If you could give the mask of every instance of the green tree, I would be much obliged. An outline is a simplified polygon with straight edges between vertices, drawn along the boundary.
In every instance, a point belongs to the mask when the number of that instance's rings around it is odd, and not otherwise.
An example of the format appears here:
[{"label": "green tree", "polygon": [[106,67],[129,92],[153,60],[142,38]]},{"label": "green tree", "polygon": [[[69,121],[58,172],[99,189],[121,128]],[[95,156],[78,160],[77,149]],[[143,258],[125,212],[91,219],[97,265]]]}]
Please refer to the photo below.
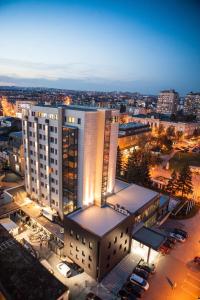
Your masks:
[{"label": "green tree", "polygon": [[176,193],[178,187],[177,184],[177,174],[175,170],[174,170],[171,175],[171,178],[170,178],[166,187],[166,192],[167,192],[172,195]]},{"label": "green tree", "polygon": [[186,164],[181,170],[177,181],[178,190],[181,194],[182,197],[186,197],[191,194],[193,193],[192,176],[192,174],[189,165]]},{"label": "green tree", "polygon": [[175,136],[175,130],[174,126],[169,126],[166,131],[166,136],[170,138],[176,137]]},{"label": "green tree", "polygon": [[118,145],[117,150],[117,155],[116,170],[116,176],[119,177],[120,177],[123,170],[123,164],[121,151]]}]

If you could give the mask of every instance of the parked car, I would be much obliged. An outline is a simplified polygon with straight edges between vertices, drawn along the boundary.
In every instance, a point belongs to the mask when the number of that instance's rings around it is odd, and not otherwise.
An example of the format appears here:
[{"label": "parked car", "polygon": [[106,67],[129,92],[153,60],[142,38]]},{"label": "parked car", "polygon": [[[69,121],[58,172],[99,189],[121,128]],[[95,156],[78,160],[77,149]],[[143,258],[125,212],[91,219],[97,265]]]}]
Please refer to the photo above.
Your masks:
[{"label": "parked car", "polygon": [[148,290],[149,289],[149,285],[147,281],[141,277],[136,274],[133,273],[130,278],[130,282],[136,284],[137,284],[143,288],[144,290]]},{"label": "parked car", "polygon": [[159,251],[164,254],[169,254],[170,249],[167,247],[163,245],[159,248]]},{"label": "parked car", "polygon": [[123,286],[123,289],[127,290],[126,291],[135,295],[139,298],[141,298],[142,294],[144,293],[144,289],[143,289],[138,285],[128,282]]},{"label": "parked car", "polygon": [[169,236],[174,238],[178,241],[181,242],[185,242],[186,239],[181,235],[180,234],[176,234],[173,232],[172,231],[169,235]]},{"label": "parked car", "polygon": [[118,292],[118,297],[119,297],[123,300],[134,300],[138,299],[136,295],[131,294],[126,291],[126,290],[123,289]]},{"label": "parked car", "polygon": [[62,262],[61,261],[58,265],[57,263],[57,268],[60,273],[65,277],[70,277],[71,275],[71,271],[69,267],[68,267],[66,263]]},{"label": "parked car", "polygon": [[196,256],[193,261],[197,264],[199,264],[200,266],[200,256]]},{"label": "parked car", "polygon": [[167,237],[167,241],[168,241],[174,244],[174,246],[177,242],[178,241],[174,238],[169,236]]},{"label": "parked car", "polygon": [[149,276],[149,273],[147,271],[143,270],[138,267],[137,267],[133,270],[133,274],[134,273],[138,275],[147,280]]},{"label": "parked car", "polygon": [[87,294],[85,300],[102,300],[100,297],[91,292]]},{"label": "parked car", "polygon": [[154,264],[148,265],[150,264],[143,262],[145,261],[142,261],[136,266],[148,272],[149,273],[154,274],[155,272],[155,265]]},{"label": "parked car", "polygon": [[165,241],[163,244],[164,246],[170,248],[170,249],[174,248],[174,244],[173,243],[169,241]]},{"label": "parked car", "polygon": [[178,228],[174,228],[173,232],[176,234],[182,235],[184,238],[188,238],[188,233],[187,232],[183,230]]}]

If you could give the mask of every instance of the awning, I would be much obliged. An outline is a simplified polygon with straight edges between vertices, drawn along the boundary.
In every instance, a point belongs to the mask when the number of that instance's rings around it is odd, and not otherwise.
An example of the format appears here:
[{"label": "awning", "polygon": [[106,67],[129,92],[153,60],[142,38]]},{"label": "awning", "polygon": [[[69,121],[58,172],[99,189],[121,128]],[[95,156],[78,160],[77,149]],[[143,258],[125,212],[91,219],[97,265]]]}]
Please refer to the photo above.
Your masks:
[{"label": "awning", "polygon": [[133,239],[153,249],[157,251],[160,247],[166,240],[166,236],[165,236],[162,234],[157,232],[152,229],[145,227],[143,227],[141,228],[133,234]]}]

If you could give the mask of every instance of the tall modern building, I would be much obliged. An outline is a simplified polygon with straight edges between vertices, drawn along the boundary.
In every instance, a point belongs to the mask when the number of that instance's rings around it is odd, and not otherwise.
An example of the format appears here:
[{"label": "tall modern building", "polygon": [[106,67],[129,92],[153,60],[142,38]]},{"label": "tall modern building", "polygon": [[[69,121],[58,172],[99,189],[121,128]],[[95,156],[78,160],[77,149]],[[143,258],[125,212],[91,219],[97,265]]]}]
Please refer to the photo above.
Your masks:
[{"label": "tall modern building", "polygon": [[178,101],[179,99],[179,94],[174,90],[163,90],[165,91],[161,91],[158,97],[157,108],[157,112],[161,114],[165,114],[169,115],[173,114],[177,112]]},{"label": "tall modern building", "polygon": [[188,115],[193,114],[191,115],[196,115],[197,120],[200,120],[200,93],[195,93],[191,92],[186,95],[184,105],[184,114]]},{"label": "tall modern building", "polygon": [[77,106],[62,106],[58,107],[46,106],[33,106],[29,109],[23,109],[23,138],[25,158],[25,182],[26,190],[30,198],[36,201],[42,206],[49,207],[61,217],[79,208],[83,208],[93,204],[100,206],[104,206],[106,197],[113,192],[115,180],[116,157],[118,130],[118,111],[92,108]]}]

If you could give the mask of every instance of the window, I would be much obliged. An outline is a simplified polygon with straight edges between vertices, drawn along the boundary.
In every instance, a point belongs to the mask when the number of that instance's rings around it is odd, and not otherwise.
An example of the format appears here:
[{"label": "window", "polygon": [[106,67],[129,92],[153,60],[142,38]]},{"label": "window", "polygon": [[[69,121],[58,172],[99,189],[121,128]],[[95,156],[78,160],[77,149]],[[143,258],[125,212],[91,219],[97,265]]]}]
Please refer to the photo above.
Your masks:
[{"label": "window", "polygon": [[120,237],[122,238],[123,237],[123,233],[122,231]]},{"label": "window", "polygon": [[126,234],[128,234],[128,232],[129,228],[127,226],[126,230]]},{"label": "window", "polygon": [[109,242],[108,247],[109,249],[111,246],[111,242]]},{"label": "window", "polygon": [[76,235],[76,239],[79,240],[80,237],[77,233]]},{"label": "window", "polygon": [[110,259],[110,255],[108,255],[107,258],[108,261]]},{"label": "window", "polygon": [[117,241],[117,237],[115,237],[114,242],[115,244]]},{"label": "window", "polygon": [[114,256],[116,254],[116,250],[114,250],[113,253]]},{"label": "window", "polygon": [[126,239],[124,244],[127,244],[127,239]]},{"label": "window", "polygon": [[110,264],[108,263],[106,266],[106,268],[109,268]]},{"label": "window", "polygon": [[85,252],[83,251],[82,251],[82,256],[86,257],[85,256]]},{"label": "window", "polygon": [[67,122],[70,123],[74,123],[75,122],[75,118],[73,117],[69,117],[71,116],[67,117]]},{"label": "window", "polygon": [[86,242],[86,240],[83,236],[82,238],[82,243],[85,244]]},{"label": "window", "polygon": [[89,242],[89,248],[92,249],[93,247],[93,246],[92,242]]},{"label": "window", "polygon": [[79,250],[77,246],[76,247],[76,252],[79,252]]},{"label": "window", "polygon": [[92,257],[89,255],[88,259],[89,257],[89,261],[92,261]]},{"label": "window", "polygon": [[50,142],[54,143],[54,138],[52,137],[50,137]]},{"label": "window", "polygon": [[77,256],[76,254],[76,259],[79,260],[78,254]]},{"label": "window", "polygon": [[78,119],[77,123],[80,124],[81,124],[81,118],[78,118]]},{"label": "window", "polygon": [[82,263],[85,264],[85,260],[83,259],[82,258]]},{"label": "window", "polygon": [[121,251],[122,247],[122,244],[120,244],[119,248]]},{"label": "window", "polygon": [[[73,244],[74,243],[70,242],[70,247],[73,248]],[[55,202],[55,201],[54,200],[54,202]]]},{"label": "window", "polygon": [[89,263],[88,266],[89,270],[91,267],[91,265]]},{"label": "window", "polygon": [[126,252],[126,246],[124,249],[124,252]]},{"label": "window", "polygon": [[70,236],[73,236],[73,230],[70,229]]}]

